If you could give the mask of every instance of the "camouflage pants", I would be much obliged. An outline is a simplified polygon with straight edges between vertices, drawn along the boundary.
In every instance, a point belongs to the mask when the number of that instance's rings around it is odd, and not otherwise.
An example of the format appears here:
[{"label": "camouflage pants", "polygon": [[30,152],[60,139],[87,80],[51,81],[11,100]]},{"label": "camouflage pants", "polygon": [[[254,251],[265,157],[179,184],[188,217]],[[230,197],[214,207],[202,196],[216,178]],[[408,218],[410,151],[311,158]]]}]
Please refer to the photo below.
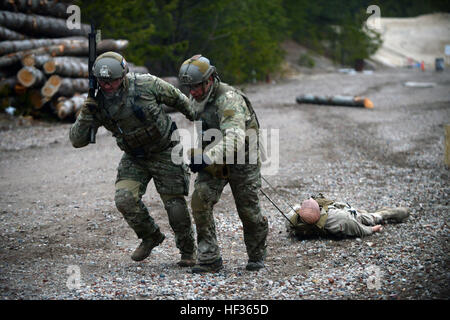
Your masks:
[{"label": "camouflage pants", "polygon": [[170,227],[174,230],[176,245],[182,255],[192,255],[195,251],[195,239],[190,216],[186,201],[184,196],[188,195],[190,174],[187,170],[186,165],[175,165],[171,159],[171,148],[153,156],[151,158],[143,160],[137,159],[130,156],[125,153],[122,158],[118,167],[118,171],[115,188],[115,201],[117,209],[121,212],[128,225],[133,229],[139,238],[144,239],[153,238],[160,232],[159,227],[151,216],[141,199],[145,193],[148,184],[153,178],[157,191],[160,195],[168,215]]},{"label": "camouflage pants", "polygon": [[260,166],[245,164],[243,165],[229,165],[230,170],[228,179],[222,179],[216,178],[204,171],[199,172],[198,176],[195,182],[195,188],[192,198],[191,204],[197,232],[198,253],[197,257],[199,263],[210,263],[217,259],[221,256],[217,242],[215,225],[213,215],[213,207],[219,200],[224,187],[229,183],[231,188],[239,216],[243,225],[245,243],[249,260],[253,261],[257,261],[264,258],[266,253],[266,239],[268,231],[268,225],[267,218],[262,215],[260,209],[258,193],[261,186]]},{"label": "camouflage pants", "polygon": [[381,223],[382,219],[381,216],[375,213],[369,213],[365,210],[361,210],[350,207],[342,203],[335,202],[332,206],[329,207],[328,218],[324,227],[326,231],[334,235],[340,236],[359,237],[367,236],[373,233],[371,226]]}]

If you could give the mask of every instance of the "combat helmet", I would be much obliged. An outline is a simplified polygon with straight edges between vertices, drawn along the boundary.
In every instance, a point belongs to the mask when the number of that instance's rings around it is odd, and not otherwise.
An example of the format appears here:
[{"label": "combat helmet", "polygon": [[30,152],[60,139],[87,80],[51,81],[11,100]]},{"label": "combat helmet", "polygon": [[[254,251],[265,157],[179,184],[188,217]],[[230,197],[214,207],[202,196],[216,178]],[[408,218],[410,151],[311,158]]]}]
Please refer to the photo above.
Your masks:
[{"label": "combat helmet", "polygon": [[304,200],[298,213],[301,218],[305,223],[309,224],[313,224],[317,222],[320,218],[320,209],[319,205],[317,201],[311,198],[310,199]]},{"label": "combat helmet", "polygon": [[210,60],[199,54],[197,54],[183,62],[180,68],[179,75],[179,79],[182,85],[190,86],[191,85],[199,84],[206,81],[212,75],[216,72],[216,68],[210,64]]},{"label": "combat helmet", "polygon": [[94,76],[101,79],[110,80],[118,79],[123,77],[127,74],[129,70],[128,65],[126,61],[123,56],[115,52],[110,51],[102,54],[97,57],[94,63],[93,68]]}]

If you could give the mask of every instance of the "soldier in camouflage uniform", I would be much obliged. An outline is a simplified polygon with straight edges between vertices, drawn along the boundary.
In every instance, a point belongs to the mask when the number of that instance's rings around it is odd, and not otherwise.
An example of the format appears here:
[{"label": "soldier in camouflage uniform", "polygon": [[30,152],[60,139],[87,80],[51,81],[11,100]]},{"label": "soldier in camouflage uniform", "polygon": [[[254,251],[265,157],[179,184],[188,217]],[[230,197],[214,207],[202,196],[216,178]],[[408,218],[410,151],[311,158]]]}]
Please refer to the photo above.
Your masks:
[{"label": "soldier in camouflage uniform", "polygon": [[[222,269],[222,259],[217,242],[215,225],[213,215],[213,207],[218,201],[225,186],[229,183],[231,188],[239,216],[243,224],[244,240],[248,255],[247,270],[258,270],[264,267],[264,260],[266,253],[266,239],[268,231],[268,225],[267,218],[262,215],[259,202],[258,193],[261,186],[261,180],[259,152],[255,147],[253,161],[249,161],[249,140],[245,133],[250,130],[257,137],[259,130],[259,124],[255,113],[248,98],[240,91],[220,81],[216,71],[207,58],[197,55],[183,62],[178,76],[182,84],[189,87],[193,111],[196,115],[196,119],[202,121],[202,131],[206,133],[210,129],[220,130],[221,135],[207,146],[203,143],[202,150],[193,152],[190,167],[193,172],[198,172],[191,204],[194,219],[196,224],[198,249],[197,264],[192,269],[192,273],[213,272]],[[243,150],[244,147],[246,160],[239,162],[235,158],[237,153]]]},{"label": "soldier in camouflage uniform", "polygon": [[353,237],[362,237],[371,235],[374,233],[382,231],[381,223],[386,223],[390,221],[401,222],[409,216],[409,209],[401,207],[397,208],[383,208],[371,213],[361,209],[356,209],[347,203],[339,202],[325,198],[321,193],[319,196],[306,200],[301,205],[295,205],[291,211],[287,215],[290,221],[285,223],[290,234],[300,239],[318,236]]},{"label": "soldier in camouflage uniform", "polygon": [[124,153],[119,164],[115,187],[115,204],[128,224],[142,241],[131,257],[134,261],[141,261],[150,255],[152,249],[163,241],[165,236],[153,219],[141,199],[145,192],[152,177],[168,214],[170,226],[174,230],[176,245],[181,253],[180,266],[194,266],[196,253],[195,238],[185,197],[188,193],[190,175],[186,164],[176,165],[171,160],[171,152],[175,145],[171,140],[171,135],[176,128],[175,124],[162,108],[162,103],[175,108],[193,120],[193,114],[189,113],[189,100],[174,86],[150,74],[137,74],[129,73],[125,58],[114,52],[108,52],[98,56],[94,64],[93,70],[99,84],[99,89],[96,98],[87,98],[76,121],[70,129],[70,139],[74,147],[79,148],[88,145],[91,137],[95,137],[98,127],[103,126],[113,134],[119,147]]}]

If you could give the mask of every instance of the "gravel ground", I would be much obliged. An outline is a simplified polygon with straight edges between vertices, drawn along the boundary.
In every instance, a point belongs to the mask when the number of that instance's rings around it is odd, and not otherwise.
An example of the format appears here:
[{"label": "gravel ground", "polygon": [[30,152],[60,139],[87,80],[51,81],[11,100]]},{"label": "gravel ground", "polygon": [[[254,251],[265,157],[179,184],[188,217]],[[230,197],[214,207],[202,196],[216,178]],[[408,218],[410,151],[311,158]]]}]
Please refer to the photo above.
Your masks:
[{"label": "gravel ground", "polygon": [[[444,124],[450,124],[450,72],[387,69],[368,74],[346,74],[334,73],[297,76],[278,83],[255,85],[245,88],[265,129],[279,129],[279,170],[277,175],[265,176],[277,190],[278,196],[263,183],[264,189],[282,206],[283,199],[296,204],[315,192],[323,192],[326,196],[346,201],[357,207],[372,210],[385,206],[406,206],[411,208],[411,217],[404,223],[386,225],[381,233],[361,239],[319,239],[299,241],[288,237],[284,218],[268,201],[261,197],[262,210],[269,220],[268,255],[265,268],[255,273],[244,270],[247,260],[241,225],[228,185],[215,209],[218,238],[224,261],[224,269],[216,274],[195,275],[175,264],[179,257],[163,206],[152,182],[143,199],[167,238],[144,262],[132,262],[130,255],[139,242],[114,206],[114,182],[121,153],[108,132],[100,130],[96,145],[74,150],[68,140],[69,124],[32,123],[19,125],[17,121],[2,118],[0,126],[0,300],[31,299],[121,299],[178,300],[249,299],[288,300],[311,299],[382,299],[449,299],[449,171],[444,164]],[[295,97],[301,93],[355,95],[367,96],[376,104],[374,109],[304,105],[295,104]],[[403,85],[405,81],[436,82],[433,88],[410,88]],[[178,114],[173,114],[179,127],[191,129],[193,125]]]}]

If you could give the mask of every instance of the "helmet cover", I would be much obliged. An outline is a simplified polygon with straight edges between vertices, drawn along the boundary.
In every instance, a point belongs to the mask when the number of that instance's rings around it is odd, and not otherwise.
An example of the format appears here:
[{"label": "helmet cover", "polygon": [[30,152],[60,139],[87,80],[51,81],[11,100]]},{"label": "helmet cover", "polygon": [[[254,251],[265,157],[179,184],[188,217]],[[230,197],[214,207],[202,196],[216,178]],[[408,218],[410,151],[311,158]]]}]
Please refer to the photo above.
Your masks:
[{"label": "helmet cover", "polygon": [[123,56],[115,52],[110,51],[104,53],[97,57],[94,63],[93,68],[94,75],[95,77],[107,80],[113,80],[121,78],[129,71],[128,65],[126,61]]},{"label": "helmet cover", "polygon": [[313,224],[317,222],[320,218],[320,209],[319,205],[316,200],[315,200],[311,198],[310,199],[304,200],[298,213],[303,221],[308,224]]}]

